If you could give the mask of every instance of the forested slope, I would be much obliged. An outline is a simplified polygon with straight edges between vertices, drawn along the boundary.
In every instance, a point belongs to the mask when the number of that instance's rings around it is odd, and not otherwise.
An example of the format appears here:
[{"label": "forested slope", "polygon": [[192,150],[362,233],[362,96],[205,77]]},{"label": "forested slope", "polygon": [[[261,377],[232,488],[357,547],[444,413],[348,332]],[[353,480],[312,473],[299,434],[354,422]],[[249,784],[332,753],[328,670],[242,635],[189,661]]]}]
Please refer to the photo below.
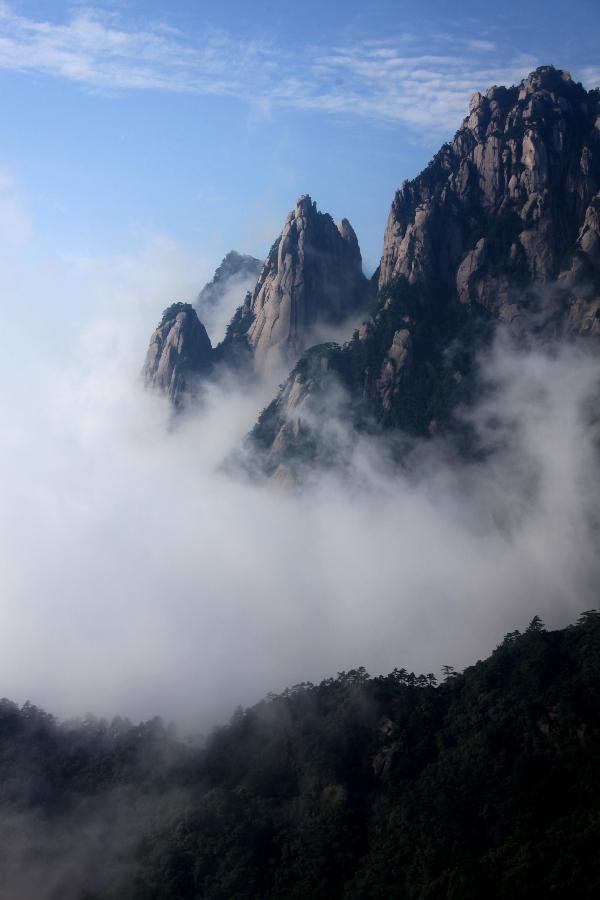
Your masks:
[{"label": "forested slope", "polygon": [[[230,724],[217,730],[201,748],[177,740],[158,720],[135,727],[123,722],[62,725],[32,706],[19,709],[5,700],[0,710],[0,796],[2,808],[2,869],[11,869],[11,892],[0,896],[19,900],[19,878],[28,885],[36,867],[48,866],[52,877],[39,873],[40,897],[187,900],[191,898],[364,898],[597,897],[600,887],[600,615],[587,612],[574,627],[548,632],[536,619],[524,634],[509,633],[491,657],[458,674],[446,673],[442,683],[398,669],[387,676],[370,678],[362,668],[315,685],[302,684],[234,715]],[[41,856],[20,873],[15,866],[16,824],[37,831]],[[95,817],[102,817],[102,833],[90,827]]]}]

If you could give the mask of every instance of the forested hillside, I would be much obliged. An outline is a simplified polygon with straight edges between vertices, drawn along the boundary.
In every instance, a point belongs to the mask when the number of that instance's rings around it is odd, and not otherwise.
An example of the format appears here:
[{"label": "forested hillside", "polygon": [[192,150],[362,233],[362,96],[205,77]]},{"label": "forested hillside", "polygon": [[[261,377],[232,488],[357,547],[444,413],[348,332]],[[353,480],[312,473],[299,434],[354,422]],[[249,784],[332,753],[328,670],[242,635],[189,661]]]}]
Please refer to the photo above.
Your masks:
[{"label": "forested hillside", "polygon": [[[536,617],[524,634],[509,633],[490,658],[456,674],[447,666],[441,680],[396,669],[386,677],[371,677],[361,668],[314,685],[304,683],[234,714],[229,726],[218,729],[202,747],[179,740],[157,720],[136,727],[122,721],[61,724],[29,704],[21,709],[4,700],[0,709],[1,863],[9,878],[0,889],[1,898],[41,897],[164,900],[255,898],[367,898],[596,897],[600,887],[600,615],[588,611],[573,627],[548,632]],[[19,837],[27,833],[28,856],[20,850]]]}]

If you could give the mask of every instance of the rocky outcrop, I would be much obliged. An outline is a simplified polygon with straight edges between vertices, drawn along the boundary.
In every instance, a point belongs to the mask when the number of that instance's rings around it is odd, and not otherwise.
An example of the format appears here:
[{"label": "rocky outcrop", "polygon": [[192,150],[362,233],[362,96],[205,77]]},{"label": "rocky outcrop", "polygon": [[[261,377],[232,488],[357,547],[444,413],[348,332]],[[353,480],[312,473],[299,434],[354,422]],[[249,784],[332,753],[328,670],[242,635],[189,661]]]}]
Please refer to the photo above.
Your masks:
[{"label": "rocky outcrop", "polygon": [[142,372],[145,384],[165,394],[176,408],[181,408],[188,399],[196,395],[200,379],[208,374],[212,367],[212,347],[206,331],[192,306],[185,303],[176,303],[166,309],[158,326],[152,335]]},{"label": "rocky outcrop", "polygon": [[272,246],[253,292],[247,297],[240,330],[245,337],[254,359],[255,368],[259,372],[282,366],[289,368],[315,339],[319,326],[339,324],[366,302],[368,283],[362,272],[362,260],[356,236],[349,222],[344,218],[337,227],[330,215],[318,212],[316,205],[307,194],[298,199],[293,211],[288,215],[281,235]]},{"label": "rocky outcrop", "polygon": [[[587,92],[565,72],[544,65],[514,88],[492,87],[483,95],[476,92],[471,101],[469,114],[451,143],[444,146],[417,180],[404,183],[394,198],[385,233],[379,283],[380,290],[400,276],[427,292],[440,291],[466,305],[482,306],[501,320],[511,322],[535,302],[526,290],[535,285],[538,302],[540,287],[556,283],[578,255],[577,268],[588,273],[598,266],[597,225],[592,208],[600,183],[600,97],[598,91]],[[571,327],[575,321],[566,313],[561,324]]]},{"label": "rocky outcrop", "polygon": [[451,143],[445,144],[423,172],[396,192],[386,227],[379,274],[377,310],[344,347],[327,347],[309,376],[300,366],[258,422],[250,441],[259,450],[269,475],[319,455],[319,427],[311,426],[323,404],[323,386],[335,378],[350,399],[351,420],[363,427],[390,428],[425,436],[451,429],[455,405],[468,401],[473,391],[476,355],[501,322],[518,335],[532,335],[547,340],[600,336],[600,90],[587,91],[566,72],[544,65],[514,88],[495,87],[473,96],[468,115]]},{"label": "rocky outcrop", "polygon": [[[194,306],[187,303],[176,303],[165,310],[161,321],[152,335],[142,372],[146,386],[160,391],[167,396],[175,408],[180,408],[197,396],[201,381],[207,377],[222,358],[217,348],[213,348],[204,323],[213,332],[223,326],[223,316],[220,307],[231,297],[241,299],[249,287],[253,286],[263,264],[256,258],[231,251],[224,258],[211,279],[199,293]],[[234,354],[229,352],[229,361],[234,360]]]}]

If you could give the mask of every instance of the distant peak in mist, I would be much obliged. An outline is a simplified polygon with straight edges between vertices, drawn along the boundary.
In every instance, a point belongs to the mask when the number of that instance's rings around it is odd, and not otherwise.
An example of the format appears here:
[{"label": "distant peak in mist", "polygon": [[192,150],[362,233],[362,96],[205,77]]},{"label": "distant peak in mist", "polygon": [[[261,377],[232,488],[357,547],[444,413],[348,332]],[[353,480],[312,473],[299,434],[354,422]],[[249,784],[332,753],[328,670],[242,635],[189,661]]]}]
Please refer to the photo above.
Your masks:
[{"label": "distant peak in mist", "polygon": [[[195,307],[202,321],[233,291],[240,291],[242,282],[255,281],[229,322],[224,339],[209,354],[212,365],[208,366],[205,346],[197,343],[185,354],[186,379],[180,379],[174,374],[176,366],[182,366],[183,345],[179,344],[176,351],[169,342],[162,364],[145,363],[146,384],[165,392],[176,407],[183,405],[186,391],[188,400],[198,393],[198,384],[214,369],[217,376],[225,369],[260,377],[270,371],[283,369],[296,362],[302,351],[314,341],[319,328],[340,326],[368,302],[369,284],[362,271],[362,260],[356,235],[348,220],[344,219],[336,226],[331,216],[320,212],[310,196],[300,195],[286,219],[282,233],[276,239],[264,264],[251,257],[243,256],[233,251],[224,258],[211,281],[200,292]],[[156,357],[157,333],[151,338],[150,359]],[[175,390],[164,387],[175,381],[182,386]],[[161,377],[154,378],[152,372],[161,368]],[[191,307],[186,314],[191,318]],[[158,341],[163,348],[163,337]]]},{"label": "distant peak in mist", "polygon": [[[263,264],[261,260],[249,255],[244,255],[233,250],[227,253],[215,271],[213,278],[200,291],[196,300],[196,308],[201,319],[206,307],[213,307],[221,303],[225,295],[234,288],[239,290],[239,285],[249,280],[257,279]],[[238,300],[243,300],[243,290]]]}]

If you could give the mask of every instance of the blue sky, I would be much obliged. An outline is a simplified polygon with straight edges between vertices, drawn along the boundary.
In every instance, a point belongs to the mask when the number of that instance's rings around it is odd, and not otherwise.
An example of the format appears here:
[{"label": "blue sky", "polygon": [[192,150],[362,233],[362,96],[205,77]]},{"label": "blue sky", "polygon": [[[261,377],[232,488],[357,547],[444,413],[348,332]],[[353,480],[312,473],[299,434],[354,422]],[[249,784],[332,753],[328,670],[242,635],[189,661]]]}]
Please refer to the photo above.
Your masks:
[{"label": "blue sky", "polygon": [[454,133],[475,90],[520,79],[535,65],[550,62],[568,69],[588,86],[598,84],[600,68],[597,46],[600,6],[596,0],[573,0],[565,17],[565,2],[483,4],[471,2],[312,2],[156,2],[103,2],[87,5],[15,1],[0,3],[0,234],[23,253],[55,253],[64,257],[127,252],[158,235],[165,235],[189,251],[218,262],[230,247],[264,256],[298,194],[306,192],[337,219],[347,215],[358,233],[367,270],[377,265],[388,210],[395,187],[420,170],[440,144]]}]

